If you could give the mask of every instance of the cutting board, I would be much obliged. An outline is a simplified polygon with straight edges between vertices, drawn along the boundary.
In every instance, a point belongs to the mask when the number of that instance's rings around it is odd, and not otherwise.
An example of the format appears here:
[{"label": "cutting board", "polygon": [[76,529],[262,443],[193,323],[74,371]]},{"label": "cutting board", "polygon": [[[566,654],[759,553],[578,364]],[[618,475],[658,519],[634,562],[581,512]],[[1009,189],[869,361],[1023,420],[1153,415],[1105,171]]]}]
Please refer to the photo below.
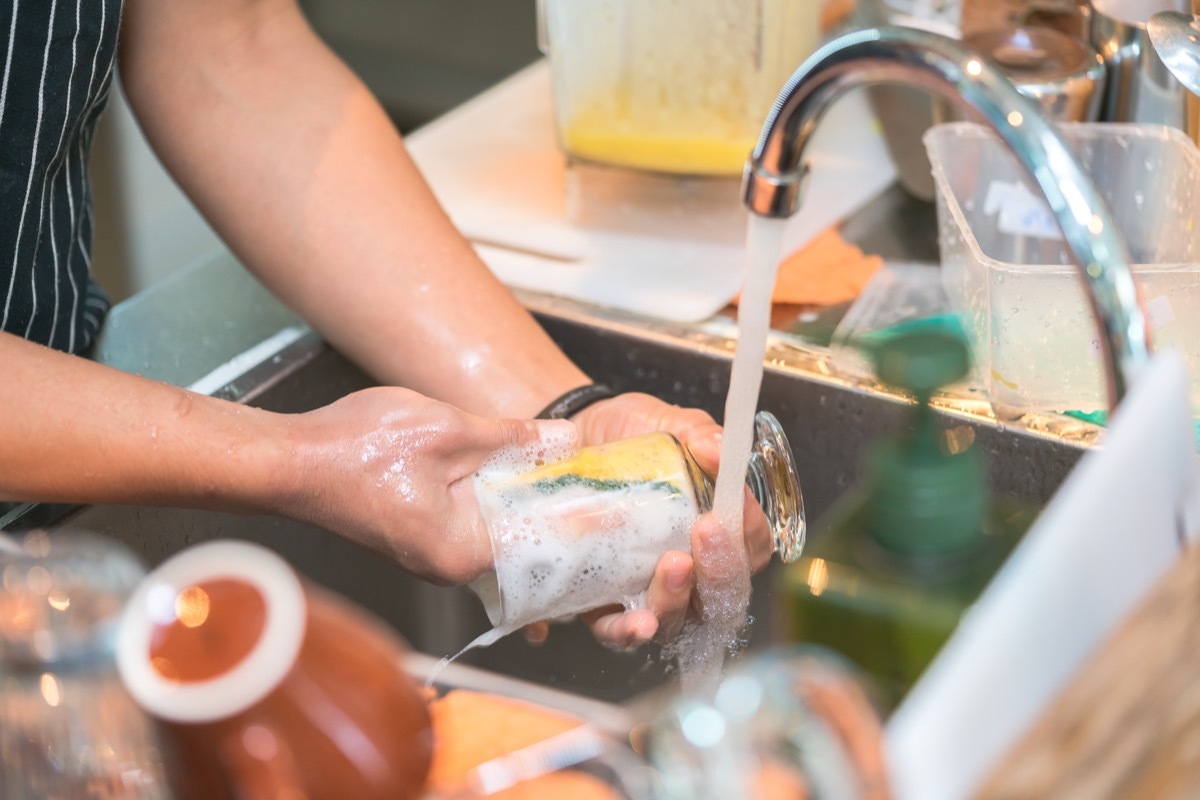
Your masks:
[{"label": "cutting board", "polygon": [[[543,59],[407,137],[410,152],[444,208],[495,274],[509,286],[539,291],[671,321],[703,321],[728,304],[742,286],[745,213],[741,205],[739,179],[666,179],[601,168],[570,168],[555,139],[549,66]],[[863,97],[856,92],[836,104],[819,129],[811,150],[813,167],[803,209],[789,221],[784,253],[801,247],[822,230],[848,216],[892,183],[896,175],[875,121]]]}]

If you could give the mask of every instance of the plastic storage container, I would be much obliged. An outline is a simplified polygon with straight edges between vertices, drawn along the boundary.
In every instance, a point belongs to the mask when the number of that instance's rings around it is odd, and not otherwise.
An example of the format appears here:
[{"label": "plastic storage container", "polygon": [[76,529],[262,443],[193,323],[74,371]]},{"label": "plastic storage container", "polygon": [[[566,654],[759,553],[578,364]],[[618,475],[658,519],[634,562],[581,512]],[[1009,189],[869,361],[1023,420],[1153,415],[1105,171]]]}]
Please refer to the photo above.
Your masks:
[{"label": "plastic storage container", "polygon": [[[1041,196],[994,133],[977,123],[953,123],[934,127],[924,136],[937,190],[937,209],[944,284],[952,304],[965,311],[972,329],[981,379],[994,405],[1015,410],[1090,411],[1106,407],[1100,336],[1070,254]],[[1200,403],[1200,175],[1200,152],[1181,132],[1164,126],[1081,123],[1060,125],[1059,130],[1104,197],[1128,247],[1155,347],[1174,347],[1184,354],[1192,380],[1192,402]]]},{"label": "plastic storage container", "polygon": [[897,333],[918,330],[944,330],[966,337],[961,315],[951,309],[942,283],[941,272],[937,265],[898,263],[888,263],[874,275],[833,331],[829,345],[838,372],[870,380],[876,377],[869,353],[870,347],[883,338]]},{"label": "plastic storage container", "polygon": [[602,164],[671,173],[697,175],[739,175],[775,96],[817,42],[821,3],[804,0],[538,0],[539,46],[550,57],[556,124],[560,144],[569,157]]}]

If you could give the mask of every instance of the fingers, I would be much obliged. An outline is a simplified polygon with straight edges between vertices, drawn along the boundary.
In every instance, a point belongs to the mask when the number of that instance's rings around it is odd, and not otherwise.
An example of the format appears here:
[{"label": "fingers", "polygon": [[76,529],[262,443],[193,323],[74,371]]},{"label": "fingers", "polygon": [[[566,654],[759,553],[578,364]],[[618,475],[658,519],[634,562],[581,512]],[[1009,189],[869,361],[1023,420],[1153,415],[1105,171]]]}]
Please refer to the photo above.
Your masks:
[{"label": "fingers", "polygon": [[692,528],[692,546],[695,559],[680,551],[669,551],[659,560],[647,594],[647,609],[623,612],[618,608],[603,609],[582,615],[597,639],[612,647],[631,650],[654,639],[665,643],[677,636],[685,623],[688,611],[695,601],[693,590],[694,578],[709,581],[712,586],[736,585],[749,568],[760,569],[769,561],[772,551],[764,515],[750,499],[746,523],[747,545],[740,548],[710,513],[701,516]]},{"label": "fingers", "polygon": [[744,539],[748,558],[752,573],[757,573],[769,563],[775,552],[774,538],[764,511],[758,504],[748,486],[745,490],[743,505],[743,525]]},{"label": "fingers", "polygon": [[699,409],[679,407],[665,402],[653,396],[640,393],[626,393],[589,407],[575,416],[574,420],[580,426],[585,444],[596,444],[660,430],[668,431],[683,440],[691,429],[714,424],[711,416]]},{"label": "fingers", "polygon": [[594,637],[603,644],[615,649],[633,649],[652,640],[659,628],[659,621],[652,610],[646,609],[623,611],[618,607],[610,607],[581,615],[590,628]]},{"label": "fingers", "polygon": [[633,649],[655,639],[664,642],[676,637],[684,624],[691,597],[692,577],[692,558],[682,551],[669,551],[659,560],[647,594],[647,608],[629,611],[613,606],[586,613],[582,617],[600,642],[617,649]]},{"label": "fingers", "polygon": [[684,623],[691,598],[693,563],[690,556],[680,551],[668,551],[658,562],[647,596],[647,606],[658,618],[658,628],[656,638],[660,641],[668,641],[677,636]]},{"label": "fingers", "polygon": [[688,450],[696,460],[700,467],[711,475],[715,475],[718,469],[723,429],[709,418],[707,421],[693,426],[678,435],[681,442]]},{"label": "fingers", "polygon": [[602,609],[583,615],[593,634],[602,643],[617,649],[633,649],[655,639],[661,642],[668,642],[678,635],[684,624],[692,599],[693,560],[689,555],[680,551],[669,551],[658,562],[647,596],[647,608],[624,612],[617,607]]},{"label": "fingers", "polygon": [[568,420],[542,420],[497,419],[493,420],[481,420],[480,448],[489,452],[506,448],[534,446],[556,449],[565,448],[567,452],[577,446],[579,435],[576,425]]},{"label": "fingers", "polygon": [[702,515],[692,527],[691,538],[696,585],[717,587],[736,586],[742,584],[749,569],[748,557],[744,543],[728,535],[711,512]]},{"label": "fingers", "polygon": [[522,635],[529,644],[538,645],[544,644],[547,640],[549,636],[549,621],[539,621],[522,627]]},{"label": "fingers", "polygon": [[490,419],[474,417],[469,418],[465,441],[446,441],[455,454],[456,471],[452,477],[456,479],[473,474],[493,456],[501,458],[514,457],[511,462],[500,462],[507,469],[522,465],[531,466],[537,463],[555,461],[565,458],[577,449],[579,442],[579,429],[570,420],[542,420]]}]

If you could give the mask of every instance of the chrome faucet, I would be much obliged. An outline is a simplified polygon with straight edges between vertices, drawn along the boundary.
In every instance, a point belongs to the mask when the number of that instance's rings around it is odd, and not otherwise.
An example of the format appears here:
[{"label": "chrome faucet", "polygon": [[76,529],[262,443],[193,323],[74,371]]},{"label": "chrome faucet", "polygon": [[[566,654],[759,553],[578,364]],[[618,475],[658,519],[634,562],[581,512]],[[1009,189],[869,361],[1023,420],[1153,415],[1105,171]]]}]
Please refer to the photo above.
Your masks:
[{"label": "chrome faucet", "polygon": [[1001,73],[953,40],[924,31],[902,28],[855,30],[826,44],[798,68],[776,99],[745,169],[744,202],[752,213],[766,217],[788,217],[800,210],[803,179],[809,170],[803,155],[826,110],[841,96],[854,88],[881,83],[900,83],[921,86],[973,109],[999,136],[1044,195],[1083,278],[1104,346],[1109,404],[1114,409],[1149,356],[1145,319],[1138,303],[1127,250],[1097,189],[1057,133],[1033,102],[1022,96]]}]

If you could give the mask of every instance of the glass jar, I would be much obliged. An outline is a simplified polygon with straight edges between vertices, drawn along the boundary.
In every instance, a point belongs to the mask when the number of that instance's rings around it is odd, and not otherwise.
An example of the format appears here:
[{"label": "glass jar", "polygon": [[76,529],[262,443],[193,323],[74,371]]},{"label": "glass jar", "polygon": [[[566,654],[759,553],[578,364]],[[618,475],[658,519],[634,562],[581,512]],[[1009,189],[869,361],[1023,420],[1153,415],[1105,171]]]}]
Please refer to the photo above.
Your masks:
[{"label": "glass jar", "polygon": [[538,0],[539,44],[550,60],[557,131],[561,147],[570,158],[616,166],[688,175],[739,175],[775,97],[793,71],[816,46],[822,3],[808,0]]},{"label": "glass jar", "polygon": [[13,800],[55,797],[98,797],[126,800],[162,800],[170,797],[162,743],[151,721],[131,699],[118,678],[112,642],[122,609],[145,572],[135,556],[119,542],[82,531],[35,529],[16,542],[0,534],[0,765],[0,797]]},{"label": "glass jar", "polygon": [[[528,470],[481,471],[475,478],[476,493],[493,548],[495,570],[472,584],[496,629],[507,632],[540,620],[565,616],[612,604],[638,608],[659,558],[669,550],[690,551],[690,530],[699,515],[712,508],[714,481],[674,436],[660,432],[581,449],[566,458]],[[748,466],[747,483],[766,515],[774,540],[774,548],[785,562],[799,558],[804,543],[805,515],[791,450],[777,419],[766,411],[755,416],[755,444]]]},{"label": "glass jar", "polygon": [[786,645],[759,651],[738,662],[711,696],[680,694],[646,724],[635,729],[635,738],[653,766],[656,783],[654,800],[712,800],[735,797],[750,800],[780,800],[784,798],[853,798],[857,800],[887,800],[891,797],[883,730],[872,683],[853,664],[827,649],[806,645]]}]

